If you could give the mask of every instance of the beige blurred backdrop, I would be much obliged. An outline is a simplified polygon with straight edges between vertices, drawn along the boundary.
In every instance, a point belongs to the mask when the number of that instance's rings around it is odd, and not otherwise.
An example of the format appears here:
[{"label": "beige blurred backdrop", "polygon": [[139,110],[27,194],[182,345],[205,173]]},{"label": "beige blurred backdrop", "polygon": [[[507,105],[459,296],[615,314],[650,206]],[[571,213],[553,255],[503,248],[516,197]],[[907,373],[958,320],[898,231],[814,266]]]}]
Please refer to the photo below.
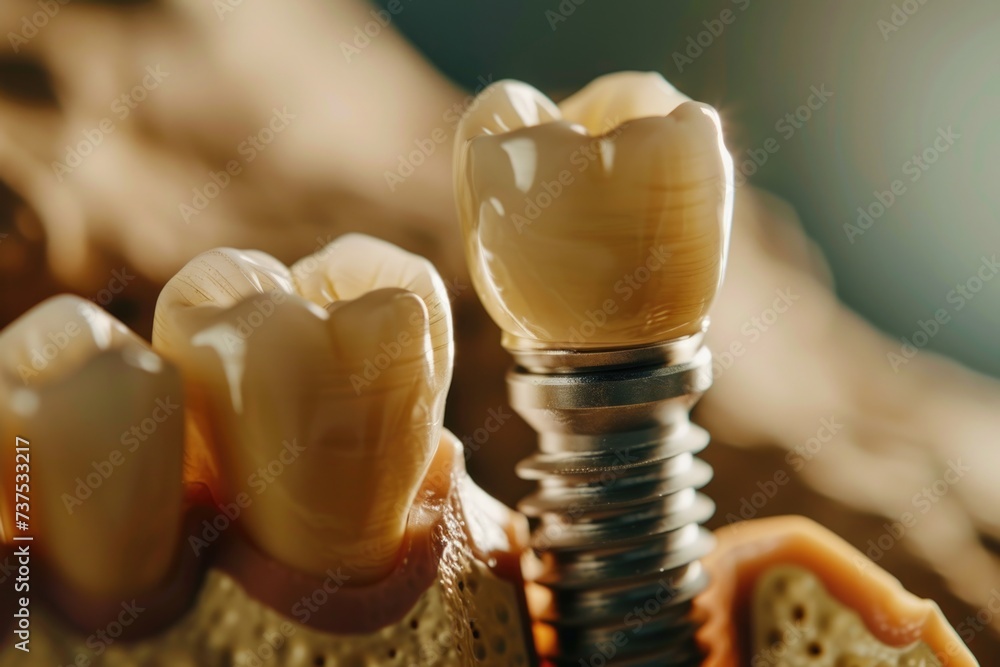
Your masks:
[{"label": "beige blurred backdrop", "polygon": [[[435,260],[454,298],[457,334],[456,374],[447,423],[466,444],[469,469],[484,488],[511,505],[531,488],[513,474],[514,463],[533,449],[534,434],[507,409],[503,376],[509,360],[472,290],[462,262],[450,189],[450,140],[455,118],[483,84],[505,78],[525,79],[558,99],[603,73],[624,69],[657,70],[684,92],[719,108],[740,174],[732,272],[716,318],[715,345],[749,339],[775,280],[788,280],[808,298],[719,383],[697,415],[718,435],[705,455],[718,471],[709,491],[720,507],[713,526],[738,517],[800,512],[820,521],[866,551],[951,448],[982,453],[976,476],[877,560],[914,592],[938,600],[954,625],[967,624],[1000,587],[995,453],[1000,452],[1000,405],[996,383],[943,363],[928,351],[941,352],[984,374],[1000,377],[1000,280],[983,282],[967,297],[960,291],[1000,249],[995,161],[1000,142],[1000,5],[991,0],[902,2],[755,0],[680,2],[520,1],[482,5],[452,0],[397,0],[388,23],[378,24],[376,5],[339,1],[163,0],[65,3],[30,37],[23,21],[40,11],[35,0],[12,0],[0,6],[4,50],[0,62],[0,326],[58,290],[92,298],[147,337],[157,292],[169,275],[199,251],[218,245],[261,248],[290,263],[347,230],[375,234]],[[152,63],[162,63],[172,76],[116,124],[92,159],[62,180],[51,166],[114,111],[113,100],[140,83]],[[848,432],[758,509],[740,511],[787,463],[787,449],[806,443],[830,410],[849,409]],[[284,105],[299,117],[249,164],[239,147]],[[191,222],[182,210],[231,159],[241,160],[241,173]],[[392,187],[385,175],[440,127],[448,137],[404,182]],[[968,641],[984,665],[1000,662],[999,618],[990,618]],[[903,349],[903,337],[921,349],[907,375],[888,371],[885,354]],[[837,295],[888,339],[838,307],[826,290],[830,280]],[[794,210],[753,190],[762,186],[792,204]],[[928,335],[929,323],[942,308],[949,317]]]},{"label": "beige blurred backdrop", "polygon": [[[727,142],[750,182],[768,189],[795,205],[809,234],[819,243],[831,265],[839,295],[862,315],[890,334],[909,337],[920,328],[917,323],[947,304],[948,293],[972,274],[983,256],[1000,252],[1000,192],[996,159],[1000,146],[1000,6],[991,0],[850,0],[819,2],[788,0],[700,0],[696,2],[617,1],[520,1],[489,5],[449,0],[421,5],[412,0],[395,23],[434,62],[464,86],[473,87],[483,78],[519,78],[553,93],[573,91],[599,74],[624,69],[657,70],[689,96],[716,105],[727,122]],[[1000,282],[990,283],[928,345],[987,373],[1000,377]],[[868,208],[899,179],[907,188],[869,228],[849,234],[844,225],[858,225],[858,207]],[[941,128],[951,128],[961,138],[926,169],[911,160],[933,146]],[[833,94],[805,120],[785,119],[808,101],[814,86]],[[770,139],[777,141],[778,151],[746,163]]]}]

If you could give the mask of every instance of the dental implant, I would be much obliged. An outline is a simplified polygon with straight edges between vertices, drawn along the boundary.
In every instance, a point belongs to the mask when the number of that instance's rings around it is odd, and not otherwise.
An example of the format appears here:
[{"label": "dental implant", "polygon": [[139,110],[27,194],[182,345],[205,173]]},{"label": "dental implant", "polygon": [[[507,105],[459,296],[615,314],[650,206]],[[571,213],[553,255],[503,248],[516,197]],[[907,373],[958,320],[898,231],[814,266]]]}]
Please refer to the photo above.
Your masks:
[{"label": "dental implant", "polygon": [[515,361],[507,379],[511,405],[539,434],[537,452],[519,464],[517,474],[540,485],[519,507],[530,518],[537,572],[527,574],[548,594],[534,609],[540,656],[549,665],[697,665],[701,663],[690,602],[708,583],[699,561],[713,548],[713,537],[701,525],[714,513],[714,503],[697,491],[711,479],[711,468],[695,456],[709,443],[708,433],[690,422],[689,412],[711,383],[711,354],[704,344],[709,309],[723,278],[732,213],[732,163],[722,141],[720,118],[709,106],[692,102],[655,74],[623,73],[600,78],[558,106],[527,84],[503,81],[484,91],[460,126],[456,146],[456,193],[473,283],[486,309],[503,331],[502,342]]},{"label": "dental implant", "polygon": [[516,365],[508,377],[511,405],[539,434],[539,452],[519,464],[519,476],[540,482],[540,489],[520,503],[519,509],[536,522],[532,543],[544,567],[536,581],[553,593],[540,621],[552,626],[558,639],[557,654],[574,664],[597,655],[645,654],[648,664],[695,665],[700,662],[687,614],[689,601],[707,584],[698,562],[712,546],[712,536],[699,526],[713,514],[713,503],[695,490],[710,481],[711,469],[693,455],[708,444],[708,433],[688,421],[688,411],[710,384],[710,355],[698,335],[656,346],[601,352],[559,351],[542,356],[511,349]]}]

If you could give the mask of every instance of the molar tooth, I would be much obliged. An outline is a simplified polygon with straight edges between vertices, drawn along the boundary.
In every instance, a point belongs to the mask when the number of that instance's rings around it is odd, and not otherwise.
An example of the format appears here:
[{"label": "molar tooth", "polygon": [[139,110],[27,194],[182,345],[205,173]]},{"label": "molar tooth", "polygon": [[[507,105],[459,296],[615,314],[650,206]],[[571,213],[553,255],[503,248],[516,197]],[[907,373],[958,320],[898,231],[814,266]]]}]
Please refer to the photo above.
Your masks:
[{"label": "molar tooth", "polygon": [[453,325],[447,289],[437,272],[429,261],[379,239],[359,234],[348,234],[331,243],[314,255],[300,260],[291,269],[293,280],[300,294],[314,303],[331,303],[346,299],[355,299],[370,291],[385,288],[400,288],[412,292],[421,298],[427,306],[433,355],[432,360],[436,389],[443,398],[450,383],[453,365]]},{"label": "molar tooth", "polygon": [[[181,522],[183,425],[181,376],[143,341],[103,310],[77,297],[61,296],[43,302],[0,333],[0,430],[5,443],[21,436],[30,442],[30,530],[51,566],[76,590],[100,597],[135,596],[162,583],[174,561]],[[0,461],[4,483],[17,482],[13,455]],[[4,521],[13,521],[10,492],[0,499]],[[19,533],[10,522],[2,530],[7,538]]]},{"label": "molar tooth", "polygon": [[352,585],[377,579],[393,568],[402,542],[408,512],[440,438],[445,397],[451,376],[453,351],[451,319],[445,287],[429,262],[381,241],[351,234],[296,264],[290,271],[268,256],[221,249],[196,258],[166,285],[157,305],[154,345],[179,363],[192,390],[192,429],[208,446],[206,456],[218,479],[210,480],[221,500],[250,499],[240,518],[251,538],[265,551],[300,570],[317,575],[339,566],[350,572]]},{"label": "molar tooth", "polygon": [[[700,332],[723,275],[732,209],[732,162],[722,142],[719,116],[708,106],[690,101],[655,74],[626,73],[600,78],[546,116],[514,116],[525,123],[504,129],[490,119],[507,117],[509,95],[486,89],[458,128],[456,148],[456,197],[473,281],[489,313],[503,330],[506,344],[515,346],[579,348],[622,347],[649,344]],[[521,84],[500,82],[499,91],[518,90],[518,99],[534,99],[535,108],[549,108]]]}]

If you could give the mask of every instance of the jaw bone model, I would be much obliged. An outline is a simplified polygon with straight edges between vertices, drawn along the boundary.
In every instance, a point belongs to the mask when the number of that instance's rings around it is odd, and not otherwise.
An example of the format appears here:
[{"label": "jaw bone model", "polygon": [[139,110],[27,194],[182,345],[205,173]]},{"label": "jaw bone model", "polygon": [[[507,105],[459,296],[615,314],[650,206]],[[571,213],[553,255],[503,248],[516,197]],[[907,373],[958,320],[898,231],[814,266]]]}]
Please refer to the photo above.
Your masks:
[{"label": "jaw bone model", "polygon": [[[478,490],[465,474],[459,443],[440,424],[452,366],[451,320],[441,282],[427,262],[374,239],[350,235],[288,269],[263,253],[216,250],[195,258],[165,289],[156,315],[155,350],[91,303],[65,296],[43,303],[0,334],[0,438],[30,437],[32,444],[32,523],[31,654],[20,651],[8,626],[0,643],[1,665],[520,665],[533,660],[517,567],[524,543],[522,520]],[[801,519],[787,518],[733,525],[718,533],[718,548],[702,560],[712,584],[692,602],[702,667],[973,667],[975,661],[932,603],[917,600],[868,560],[822,529]],[[712,225],[712,209],[654,184],[646,191],[689,212],[682,230],[665,229],[657,261],[621,278],[620,318],[567,321],[558,300],[586,309],[595,274],[560,288],[557,273],[537,273],[546,304],[519,321],[500,299],[486,303],[504,327],[507,346],[542,370],[580,370],[560,348],[571,345],[596,352],[597,361],[632,337],[642,345],[675,336],[698,342],[710,299],[721,276],[727,229]],[[591,132],[602,130],[601,114],[628,119],[657,111],[654,107],[679,94],[655,79],[629,75],[605,80],[562,106]],[[626,629],[606,637],[584,664],[651,664],[627,657],[626,647],[671,643],[657,619],[666,588],[647,598],[627,598]],[[502,233],[475,251],[484,263],[476,284],[515,302],[532,294],[518,279],[547,267],[511,263]],[[5,572],[16,562],[12,494],[18,483],[13,456],[0,461],[0,558]],[[556,201],[536,197],[518,222],[540,220],[541,208],[581,217],[624,201],[595,190]],[[614,129],[601,142],[573,147],[568,156],[576,168],[621,175],[627,151],[616,150]],[[497,105],[511,104],[518,117],[555,118],[556,106],[520,84],[503,84]],[[542,597],[536,631],[542,654],[553,655],[561,600]],[[631,296],[690,274],[693,288],[671,292],[649,311]],[[609,259],[576,234],[591,268],[620,272],[623,246]],[[685,144],[686,131],[710,139],[697,122],[675,133],[649,126],[650,136],[671,136],[697,166],[696,142]],[[12,619],[17,601],[8,577],[0,597],[0,627]],[[556,227],[541,260],[566,264]],[[723,207],[715,219],[728,220],[728,197],[708,187],[702,194]],[[557,173],[558,181],[541,181],[549,195],[580,176]],[[508,191],[486,203],[502,216]],[[689,121],[693,106],[670,115],[675,122]],[[492,108],[493,121],[505,125],[511,117]],[[686,267],[663,259],[704,258]],[[653,201],[645,213],[671,209]],[[549,537],[563,547],[558,524]],[[529,144],[507,146],[522,156]]]},{"label": "jaw bone model", "polygon": [[[475,487],[465,474],[459,443],[441,427],[441,403],[452,369],[451,321],[440,280],[428,263],[380,241],[350,235],[288,269],[262,253],[216,250],[195,258],[164,290],[157,315],[154,350],[100,309],[73,296],[46,301],[0,334],[0,437],[31,436],[33,541],[30,654],[17,649],[10,630],[0,645],[2,665],[269,665],[304,666],[406,665],[517,666],[533,661],[518,566],[525,539],[519,518]],[[703,561],[714,583],[694,601],[694,613],[705,622],[696,636],[707,667],[772,665],[862,667],[971,667],[976,664],[934,605],[914,598],[874,565],[816,525],[795,518],[740,523],[720,531],[718,549]],[[10,458],[2,462],[2,559],[5,569],[16,558],[10,491],[18,480]],[[623,633],[600,645],[588,664],[643,664],[618,661]],[[626,618],[630,630],[647,624],[650,598]],[[0,605],[3,621],[13,618],[14,597],[6,587]]]},{"label": "jaw bone model", "polygon": [[768,518],[733,524],[717,531],[718,548],[703,561],[712,578],[711,586],[695,600],[695,614],[705,621],[697,636],[705,657],[700,667],[974,667],[978,664],[959,635],[948,623],[935,603],[909,594],[899,582],[833,533],[806,519],[792,516]]},{"label": "jaw bone model", "polygon": [[[159,664],[353,665],[357,664],[528,665],[530,658],[518,561],[523,528],[515,515],[474,486],[465,474],[460,443],[441,426],[453,360],[452,324],[445,287],[429,262],[378,240],[351,234],[288,269],[264,253],[215,250],[195,258],[165,286],[158,305],[152,349],[103,311],[75,297],[60,297],[41,304],[0,335],[0,426],[4,440],[25,437],[32,443],[32,521],[43,605],[32,604],[31,653],[20,652],[5,640],[0,665]],[[4,503],[15,480],[13,457],[4,457]],[[4,537],[14,533],[11,508],[4,505]]]}]

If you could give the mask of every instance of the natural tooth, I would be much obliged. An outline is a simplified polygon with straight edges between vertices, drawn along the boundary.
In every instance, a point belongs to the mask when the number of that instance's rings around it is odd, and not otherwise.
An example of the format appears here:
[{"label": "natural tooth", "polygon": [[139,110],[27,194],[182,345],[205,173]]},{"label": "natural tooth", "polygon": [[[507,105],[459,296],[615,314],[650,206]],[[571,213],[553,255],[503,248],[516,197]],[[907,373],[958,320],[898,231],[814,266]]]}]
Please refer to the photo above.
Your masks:
[{"label": "natural tooth", "polygon": [[423,299],[428,311],[432,348],[435,383],[438,391],[447,389],[450,384],[453,365],[453,328],[448,291],[433,265],[427,260],[379,239],[359,234],[349,234],[339,238],[314,255],[301,260],[292,267],[291,272],[299,293],[314,303],[327,303],[356,298],[370,291],[389,287],[404,289],[414,293]]},{"label": "natural tooth", "polygon": [[[294,291],[291,275],[286,267],[270,255],[257,251],[240,251],[224,248],[204,252],[189,262],[183,271],[173,278],[163,292],[167,294],[182,294],[186,305],[196,309],[187,313],[186,317],[194,319],[215,317],[219,308],[235,304],[249,297],[257,295],[271,295],[276,298]],[[161,319],[165,314],[158,308],[154,316],[154,345],[169,350],[186,344],[183,332],[171,327],[165,326]]]},{"label": "natural tooth", "polygon": [[222,471],[217,500],[242,505],[241,522],[250,536],[265,552],[305,572],[319,574],[343,566],[354,584],[375,580],[392,569],[402,542],[408,511],[438,442],[453,353],[451,321],[444,286],[429,263],[384,243],[356,235],[342,238],[288,270],[270,258],[225,249],[197,257],[166,285],[157,306],[153,345],[177,361],[198,400],[191,400],[194,427],[211,446],[214,469]]},{"label": "natural tooth", "polygon": [[[141,593],[161,584],[174,562],[181,520],[183,427],[182,388],[179,373],[122,324],[90,302],[70,296],[60,296],[42,303],[0,333],[0,428],[4,443],[13,443],[16,435],[30,442],[29,530],[57,573],[79,591],[102,597],[123,598]],[[26,534],[13,526],[12,492],[2,498],[5,536]],[[17,472],[13,452],[1,460],[5,491],[12,491]]]},{"label": "natural tooth", "polygon": [[[649,344],[694,333],[702,329],[723,273],[732,207],[732,165],[722,141],[719,117],[708,105],[690,102],[657,75],[625,74],[602,78],[561,105],[561,115],[501,133],[484,123],[496,103],[505,111],[507,95],[493,95],[491,87],[482,92],[475,112],[464,118],[458,133],[456,196],[474,282],[492,317],[503,328],[508,346],[591,348]],[[540,95],[518,91],[523,98],[537,99]]]}]

